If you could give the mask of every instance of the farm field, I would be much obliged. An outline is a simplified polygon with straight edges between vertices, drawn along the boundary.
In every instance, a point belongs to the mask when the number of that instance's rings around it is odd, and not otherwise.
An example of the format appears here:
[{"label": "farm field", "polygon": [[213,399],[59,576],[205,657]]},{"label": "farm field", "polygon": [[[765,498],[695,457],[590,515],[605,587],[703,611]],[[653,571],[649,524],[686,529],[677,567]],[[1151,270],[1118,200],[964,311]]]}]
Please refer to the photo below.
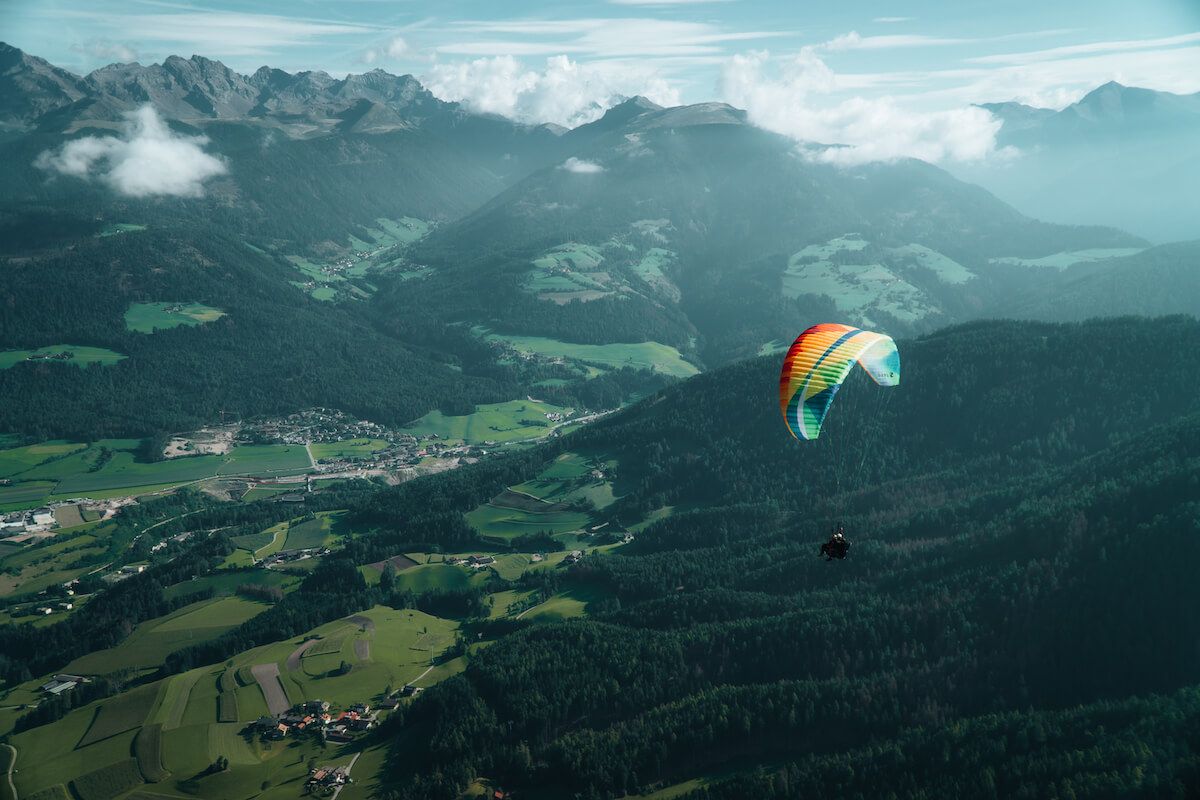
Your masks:
[{"label": "farm field", "polygon": [[544,415],[553,412],[565,413],[568,409],[546,403],[524,400],[515,400],[506,402],[478,406],[473,413],[461,416],[447,416],[437,409],[408,425],[405,430],[417,436],[428,436],[436,434],[439,438],[478,444],[486,441],[507,442],[544,437],[552,428],[552,423]]},{"label": "farm field", "polygon": [[[569,452],[561,455],[535,478],[511,487],[467,514],[466,521],[483,536],[506,540],[520,535],[544,532],[559,534],[587,529],[593,522],[592,514],[584,509],[587,502],[597,509],[602,509],[615,502],[614,488],[606,473],[615,466],[615,462]],[[576,505],[585,500],[585,506]]]},{"label": "farm field", "polygon": [[314,459],[337,458],[352,458],[366,456],[388,447],[388,442],[381,439],[369,439],[362,438],[339,442],[314,443],[309,446]]},{"label": "farm field", "polygon": [[67,364],[82,368],[92,364],[105,366],[114,364],[126,358],[127,355],[103,348],[70,344],[50,345],[32,350],[18,350],[0,351],[0,369],[6,369],[27,361],[32,356],[55,356],[65,353],[71,353],[71,358],[38,358],[29,363],[44,364]]},{"label": "farm field", "polygon": [[48,544],[14,549],[4,548],[0,553],[0,596],[35,593],[53,584],[68,581],[93,569],[92,565],[78,563],[104,554],[107,549],[107,536],[111,530],[111,525],[100,525],[86,529],[61,535]]},{"label": "farm field", "polygon": [[522,535],[544,532],[554,534],[581,529],[590,523],[591,518],[587,513],[568,510],[551,510],[540,512],[498,505],[493,501],[479,507],[465,515],[467,523],[483,536],[506,540]]},{"label": "farm field", "polygon": [[[466,667],[462,658],[430,666],[454,640],[457,623],[414,611],[377,607],[319,627],[308,634],[243,652],[224,664],[200,667],[74,710],[59,720],[12,737],[20,753],[20,770],[14,775],[21,798],[57,785],[87,786],[127,778],[132,798],[215,797],[243,800],[252,797],[288,799],[300,796],[310,757],[321,763],[345,763],[359,745],[323,749],[313,737],[295,737],[279,743],[243,738],[241,729],[267,711],[259,685],[241,678],[254,665],[277,666],[288,703],[317,698],[329,700],[338,709],[363,700],[374,704],[385,693],[422,677],[419,685],[427,686]],[[229,758],[230,768],[225,772],[201,776],[217,756]],[[196,609],[154,622],[182,628]],[[304,638],[317,637],[309,655],[294,655]],[[165,778],[160,783],[138,789],[146,772]],[[229,715],[236,708],[237,722],[218,722],[221,705]],[[155,770],[147,763],[136,769],[134,757],[154,761],[162,762]],[[331,674],[344,661],[352,667],[347,674]],[[223,689],[237,700],[219,701]],[[91,776],[97,769],[112,773],[105,775]]]},{"label": "farm field", "polygon": [[[846,254],[857,253],[866,249],[870,243],[855,234],[847,234],[822,244],[808,245],[791,256],[781,279],[783,294],[789,297],[808,295],[823,295],[831,298],[840,311],[859,314],[862,323],[871,324],[869,314],[874,310],[902,320],[915,321],[938,312],[923,291],[905,280],[886,264],[871,262],[869,253],[862,255],[860,263],[846,263]],[[960,266],[930,250],[904,252],[904,257],[935,270],[945,282],[958,282],[962,276],[952,268]]]},{"label": "farm field", "polygon": [[909,244],[891,250],[892,255],[902,260],[908,260],[922,267],[932,270],[944,284],[960,285],[976,277],[974,273],[961,264],[938,252],[919,244]]},{"label": "farm field", "polygon": [[28,508],[50,500],[87,496],[95,499],[145,493],[221,475],[246,474],[266,477],[307,472],[311,464],[304,446],[256,445],[235,447],[229,454],[194,456],[147,463],[135,461],[134,451],[139,444],[137,440],[99,440],[91,445],[57,442],[0,450],[0,478],[9,478],[13,484],[0,488],[0,508]]},{"label": "farm field", "polygon": [[268,609],[268,605],[234,596],[227,596],[202,601],[188,605],[166,616],[139,624],[130,635],[117,646],[85,655],[70,663],[63,671],[83,675],[104,674],[123,669],[138,671],[156,669],[168,654],[189,645],[211,640]]},{"label": "farm field", "polygon": [[289,525],[283,549],[290,550],[313,548],[324,546],[331,546],[336,543],[341,529],[341,522],[345,515],[344,511],[320,512],[311,520],[293,520]]},{"label": "farm field", "polygon": [[297,491],[304,484],[296,484],[292,485],[284,485],[272,486],[264,485],[252,486],[240,499],[244,502],[251,502]]},{"label": "farm field", "polygon": [[549,338],[488,333],[484,336],[490,341],[502,342],[519,352],[539,355],[544,357],[572,359],[612,369],[626,367],[651,370],[675,377],[684,378],[697,374],[699,369],[685,360],[676,348],[656,342],[622,343],[597,345],[569,343]]},{"label": "farm field", "polygon": [[144,302],[132,304],[124,315],[125,323],[128,330],[140,333],[152,333],[158,330],[166,330],[184,325],[195,326],[214,321],[225,315],[223,310],[197,303]]}]

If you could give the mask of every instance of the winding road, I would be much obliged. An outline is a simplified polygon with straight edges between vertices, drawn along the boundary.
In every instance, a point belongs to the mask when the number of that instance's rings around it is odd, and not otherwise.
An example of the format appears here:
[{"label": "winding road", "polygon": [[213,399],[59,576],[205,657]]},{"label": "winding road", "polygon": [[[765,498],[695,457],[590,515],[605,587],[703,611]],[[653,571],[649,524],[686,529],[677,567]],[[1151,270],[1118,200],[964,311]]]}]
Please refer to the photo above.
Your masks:
[{"label": "winding road", "polygon": [[8,788],[8,797],[12,800],[18,800],[18,796],[12,776],[17,758],[17,751],[15,747],[7,744],[1,745],[11,751],[11,760],[8,767],[6,777]]}]

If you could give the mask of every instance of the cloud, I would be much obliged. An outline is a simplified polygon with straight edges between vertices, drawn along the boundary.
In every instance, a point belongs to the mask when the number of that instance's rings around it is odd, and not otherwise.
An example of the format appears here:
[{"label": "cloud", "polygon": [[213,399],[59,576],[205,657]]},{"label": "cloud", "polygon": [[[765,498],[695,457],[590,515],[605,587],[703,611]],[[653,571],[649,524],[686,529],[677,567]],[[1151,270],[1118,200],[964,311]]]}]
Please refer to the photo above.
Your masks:
[{"label": "cloud", "polygon": [[450,55],[508,55],[517,56],[570,54],[593,56],[606,59],[639,56],[702,56],[722,53],[724,44],[790,35],[787,31],[730,31],[709,23],[651,18],[582,18],[559,20],[525,19],[494,21],[467,21],[456,23],[452,30],[462,34],[479,34],[483,38],[449,42],[438,46],[438,52]]},{"label": "cloud", "polygon": [[726,101],[746,109],[751,123],[788,136],[804,144],[843,145],[839,147],[806,149],[813,159],[845,165],[910,157],[932,162],[977,160],[996,154],[995,137],[1002,123],[987,111],[973,107],[921,112],[904,107],[892,97],[867,98],[855,97],[825,104],[812,102],[813,95],[828,94],[839,88],[839,78],[812,50],[806,50],[787,60],[772,61],[767,53],[761,52],[732,57],[722,73],[722,90]]},{"label": "cloud", "polygon": [[575,157],[569,157],[559,168],[569,172],[580,174],[596,174],[604,171],[604,167],[597,163],[580,159]]},{"label": "cloud", "polygon": [[138,57],[138,51],[131,46],[103,39],[93,39],[85,43],[73,45],[71,49],[76,52],[85,54],[97,60],[109,60],[122,63],[128,63],[136,61]]},{"label": "cloud", "polygon": [[871,50],[905,48],[956,45],[968,43],[970,39],[932,37],[924,35],[898,35],[860,36],[855,30],[840,35],[820,46],[821,49],[832,51],[855,50]]},{"label": "cloud", "polygon": [[103,11],[54,9],[55,18],[68,24],[75,20],[88,22],[137,40],[163,43],[170,47],[180,45],[211,56],[255,56],[270,55],[281,48],[292,48],[319,41],[329,36],[372,34],[378,35],[380,27],[371,25],[277,15],[219,11],[179,11],[139,14],[115,14]]},{"label": "cloud", "polygon": [[171,131],[152,106],[146,105],[128,114],[122,136],[86,137],[69,142],[57,151],[44,151],[34,163],[41,169],[87,180],[95,177],[122,195],[134,197],[158,196],[199,197],[204,193],[203,181],[226,172],[225,163],[202,149],[208,138],[182,136]]},{"label": "cloud", "polygon": [[1102,53],[1157,49],[1200,42],[1200,31],[1176,36],[1149,39],[1096,42],[1017,53],[999,54],[970,58],[969,62],[984,64],[1026,64],[1034,62],[1059,59],[1065,57]]},{"label": "cloud", "polygon": [[510,55],[463,62],[435,64],[422,79],[425,86],[440,99],[460,102],[476,112],[493,113],[524,122],[535,123],[551,122],[572,127],[597,119],[610,107],[626,97],[640,94],[661,105],[679,105],[678,91],[655,72],[643,66],[613,61],[583,65],[561,54],[547,59],[542,70],[529,69]]},{"label": "cloud", "polygon": [[406,40],[402,37],[397,35],[388,40],[382,47],[368,49],[362,53],[359,59],[362,63],[371,64],[384,59],[396,60],[410,54],[411,50]]}]

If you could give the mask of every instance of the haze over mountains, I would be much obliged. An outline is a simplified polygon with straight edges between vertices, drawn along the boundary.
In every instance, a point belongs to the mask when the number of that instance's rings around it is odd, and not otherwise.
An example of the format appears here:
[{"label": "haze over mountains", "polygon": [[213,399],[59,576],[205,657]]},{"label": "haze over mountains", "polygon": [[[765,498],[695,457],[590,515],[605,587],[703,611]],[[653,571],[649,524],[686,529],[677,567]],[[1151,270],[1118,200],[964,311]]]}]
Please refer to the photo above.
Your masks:
[{"label": "haze over mountains", "polygon": [[[131,301],[163,293],[142,259],[119,258],[134,243],[94,235],[107,225],[136,223],[143,245],[180,267],[169,271],[179,296],[217,296],[193,277],[195,256],[224,265],[226,288],[268,282],[277,298],[318,327],[345,315],[368,323],[356,336],[365,348],[402,347],[460,370],[447,385],[479,383],[457,396],[498,397],[543,380],[566,381],[553,391],[578,392],[589,382],[582,363],[628,345],[658,349],[648,364],[631,355],[627,365],[685,373],[779,347],[810,319],[835,317],[900,332],[921,332],[966,319],[1013,314],[1043,319],[1080,318],[1095,313],[1193,313],[1200,305],[1192,279],[1196,245],[1159,248],[1121,228],[1043,223],[938,167],[910,159],[840,168],[805,157],[792,140],[754,127],[742,111],[717,102],[666,109],[635,96],[575,130],[519,123],[438,100],[415,79],[378,70],[338,79],[321,72],[287,73],[265,67],[245,76],[205,57],[167,58],[161,65],[113,64],[81,78],[7,45],[0,49],[4,133],[0,149],[13,172],[0,191],[0,224],[11,266],[0,277],[11,302],[0,318],[0,335],[9,348],[88,338],[125,354],[148,344],[124,331],[120,316]],[[1068,147],[1078,160],[1100,151],[1128,173],[1143,171],[1136,154],[1187,161],[1186,141],[1196,99],[1108,85],[1060,113],[1007,104],[988,107],[1005,121],[1000,138],[1020,154],[985,171],[1015,187],[1043,161],[1066,169],[1055,148]],[[101,280],[90,328],[70,316],[30,322],[31,299],[76,269],[95,271],[94,263],[110,263],[122,278]],[[243,309],[186,336],[241,338],[231,327],[258,303],[241,292],[221,305]],[[128,176],[167,174],[199,159],[209,170],[173,190]],[[1064,176],[1053,216],[1073,215],[1067,194],[1092,199],[1122,192],[1070,189]],[[251,392],[232,385],[227,401],[252,414]],[[1097,180],[1125,180],[1079,161],[1073,172]],[[151,349],[183,347],[184,332],[155,336]],[[379,226],[407,219],[403,244]],[[1175,225],[1151,203],[1130,200],[1164,225]],[[27,369],[0,374],[0,381],[25,385]],[[337,264],[357,253],[371,254],[352,270]],[[393,419],[374,403],[356,408]],[[41,400],[27,392],[33,414]]]},{"label": "haze over mountains", "polygon": [[1016,103],[986,104],[982,106],[1004,121],[997,140],[1001,147],[1015,147],[1018,154],[995,163],[966,164],[953,170],[966,180],[978,182],[1031,215],[1054,222],[1116,225],[1158,242],[1196,238],[1200,210],[1200,195],[1194,188],[1200,180],[1200,139],[1195,135],[1200,123],[1200,94],[1180,95],[1108,82],[1062,110],[1034,108]]}]

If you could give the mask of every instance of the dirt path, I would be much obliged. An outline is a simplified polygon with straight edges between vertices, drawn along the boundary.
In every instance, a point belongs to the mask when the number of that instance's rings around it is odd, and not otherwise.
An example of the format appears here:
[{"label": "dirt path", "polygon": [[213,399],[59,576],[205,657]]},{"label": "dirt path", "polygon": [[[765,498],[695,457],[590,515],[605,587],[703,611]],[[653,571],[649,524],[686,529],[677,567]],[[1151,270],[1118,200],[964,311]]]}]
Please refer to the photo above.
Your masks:
[{"label": "dirt path", "polygon": [[301,660],[304,653],[318,641],[317,639],[309,639],[296,648],[286,659],[286,668],[290,671],[299,669],[301,665]]},{"label": "dirt path", "polygon": [[344,618],[348,621],[360,626],[368,632],[374,632],[376,626],[374,621],[365,616],[356,614]]},{"label": "dirt path", "polygon": [[308,458],[310,462],[310,468],[315,469],[317,465],[311,449],[311,443],[307,442],[305,444],[305,448]]},{"label": "dirt path", "polygon": [[431,671],[435,668],[431,664],[425,671],[415,678],[408,682],[410,685],[414,685],[423,678]]},{"label": "dirt path", "polygon": [[17,757],[17,752],[16,748],[7,744],[2,746],[11,751],[11,759],[7,771],[6,777],[8,788],[8,797],[12,800],[18,800],[18,796],[12,776]]},{"label": "dirt path", "polygon": [[251,671],[259,685],[271,715],[279,715],[287,712],[291,705],[283,688],[279,669],[276,663],[253,665]]},{"label": "dirt path", "polygon": [[354,648],[356,656],[359,661],[368,661],[370,657],[370,640],[355,639],[354,644]]}]

